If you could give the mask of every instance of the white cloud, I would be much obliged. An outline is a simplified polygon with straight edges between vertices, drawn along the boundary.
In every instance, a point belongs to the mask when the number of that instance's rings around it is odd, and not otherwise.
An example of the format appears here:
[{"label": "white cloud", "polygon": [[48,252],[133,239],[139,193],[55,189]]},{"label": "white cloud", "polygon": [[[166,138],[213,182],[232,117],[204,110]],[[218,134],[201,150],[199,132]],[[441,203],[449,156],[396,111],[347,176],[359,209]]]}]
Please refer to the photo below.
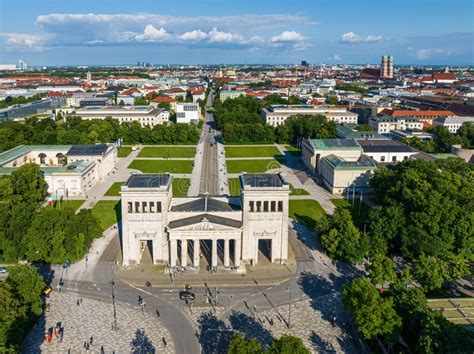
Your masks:
[{"label": "white cloud", "polygon": [[3,32],[5,33],[0,33],[0,37],[3,38],[5,45],[12,48],[19,50],[26,50],[39,51],[44,49],[43,47],[46,42],[51,36],[44,34],[29,34],[9,32]]},{"label": "white cloud", "polygon": [[336,53],[334,54],[327,59],[330,60],[338,61],[342,60],[342,56],[338,53]]},{"label": "white cloud", "polygon": [[294,31],[285,31],[280,34],[281,35],[275,36],[274,35],[271,39],[272,42],[301,42],[305,40],[305,37],[298,32]]},{"label": "white cloud", "polygon": [[422,49],[418,49],[415,53],[415,55],[419,60],[427,59],[435,55],[451,55],[452,51],[451,49],[433,48],[420,48]]},{"label": "white cloud", "polygon": [[145,28],[143,34],[138,35],[134,36],[137,41],[163,41],[171,39],[173,37],[163,28],[157,29],[157,28],[150,24],[148,24]]},{"label": "white cloud", "polygon": [[177,37],[180,39],[184,41],[202,41],[208,38],[209,36],[207,33],[200,30],[194,30],[192,31],[186,32],[179,36]]},{"label": "white cloud", "polygon": [[375,42],[379,41],[383,39],[383,37],[379,35],[373,35],[361,36],[352,32],[348,32],[341,35],[341,42],[350,43],[360,43],[364,42],[366,43],[371,42]]},{"label": "white cloud", "polygon": [[214,42],[224,42],[229,43],[233,42],[240,43],[244,42],[244,38],[243,36],[239,34],[235,34],[228,32],[219,31],[215,26],[209,33],[209,42],[213,43]]}]

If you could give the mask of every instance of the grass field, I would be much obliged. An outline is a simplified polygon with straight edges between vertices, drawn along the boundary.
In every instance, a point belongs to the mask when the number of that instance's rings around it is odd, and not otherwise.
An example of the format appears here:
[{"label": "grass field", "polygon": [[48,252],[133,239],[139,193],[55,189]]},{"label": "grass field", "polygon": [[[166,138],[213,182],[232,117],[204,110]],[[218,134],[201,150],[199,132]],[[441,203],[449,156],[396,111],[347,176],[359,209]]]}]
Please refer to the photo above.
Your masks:
[{"label": "grass field", "polygon": [[359,199],[354,199],[354,206],[352,205],[352,201],[349,197],[349,202],[345,199],[332,199],[331,201],[336,207],[340,207],[347,208],[351,213],[354,224],[360,228],[363,228],[364,221],[367,219],[369,210],[370,208],[364,203],[360,203]]},{"label": "grass field", "polygon": [[122,158],[126,157],[130,154],[132,150],[130,146],[126,146],[119,148],[117,152],[117,156],[120,158]]},{"label": "grass field", "polygon": [[240,189],[241,187],[240,182],[240,178],[229,178],[228,181],[229,188],[229,192],[231,196],[240,196]]},{"label": "grass field", "polygon": [[120,220],[121,208],[120,201],[103,201],[103,200],[96,203],[96,204],[92,209],[92,214],[97,217],[100,221],[101,226],[103,231],[104,230],[116,223]]},{"label": "grass field", "polygon": [[304,189],[300,188],[296,188],[291,184],[289,184],[290,188],[290,195],[309,195],[310,193]]},{"label": "grass field", "polygon": [[323,209],[320,205],[316,200],[308,199],[303,200],[289,200],[289,216],[299,222],[307,228],[313,231],[316,227],[317,220],[319,220],[325,213]]},{"label": "grass field", "polygon": [[135,169],[139,170],[145,173],[163,173],[167,172],[174,173],[191,173],[193,168],[193,160],[145,160],[135,159],[127,168]]},{"label": "grass field", "polygon": [[280,168],[281,166],[279,162],[274,159],[266,159],[262,160],[226,160],[227,170],[228,173],[239,173],[244,172],[253,173],[261,173],[271,169]]},{"label": "grass field", "polygon": [[196,147],[169,147],[158,146],[154,147],[144,147],[137,156],[140,157],[147,157],[168,158],[194,158],[196,151]]},{"label": "grass field", "polygon": [[190,186],[190,179],[186,178],[173,178],[172,183],[173,193],[173,197],[186,197]]},{"label": "grass field", "polygon": [[84,200],[68,200],[63,199],[63,200],[60,204],[58,201],[54,201],[53,203],[53,207],[58,209],[61,208],[61,209],[68,208],[72,208],[73,210],[77,210],[84,202]]},{"label": "grass field", "polygon": [[229,147],[225,147],[225,151],[226,157],[230,158],[247,157],[272,157],[282,155],[276,146],[260,146],[256,145],[254,146],[247,146],[237,147],[233,146]]},{"label": "grass field", "polygon": [[286,145],[285,147],[288,152],[292,155],[296,157],[300,157],[301,155],[301,150],[294,146],[290,145]]},{"label": "grass field", "polygon": [[107,196],[120,196],[120,189],[124,182],[115,182],[107,191],[104,195]]}]

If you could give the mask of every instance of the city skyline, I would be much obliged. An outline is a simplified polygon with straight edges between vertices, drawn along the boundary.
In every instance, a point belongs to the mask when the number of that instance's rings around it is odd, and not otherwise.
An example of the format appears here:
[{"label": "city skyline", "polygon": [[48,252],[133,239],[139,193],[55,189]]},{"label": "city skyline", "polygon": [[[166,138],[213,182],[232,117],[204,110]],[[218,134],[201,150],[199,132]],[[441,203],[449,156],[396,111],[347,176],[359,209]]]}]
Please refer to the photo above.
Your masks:
[{"label": "city skyline", "polygon": [[[458,0],[444,8],[441,1],[431,1],[428,8],[425,1],[399,1],[393,8],[379,7],[374,1],[358,5],[345,0],[334,4],[327,1],[300,1],[290,4],[280,1],[256,1],[241,1],[237,4],[222,4],[215,1],[207,1],[198,5],[190,1],[183,1],[178,10],[173,4],[158,4],[152,1],[116,4],[109,1],[93,2],[89,1],[64,3],[53,1],[38,3],[30,0],[20,3],[11,3],[1,0],[2,18],[0,30],[0,62],[4,64],[17,62],[21,58],[31,66],[56,65],[125,65],[143,61],[155,64],[293,64],[306,59],[309,63],[352,64],[379,64],[381,54],[394,55],[396,65],[471,65],[473,56],[472,11],[458,11],[463,7],[473,8],[471,1]],[[387,21],[387,15],[395,20]]]}]

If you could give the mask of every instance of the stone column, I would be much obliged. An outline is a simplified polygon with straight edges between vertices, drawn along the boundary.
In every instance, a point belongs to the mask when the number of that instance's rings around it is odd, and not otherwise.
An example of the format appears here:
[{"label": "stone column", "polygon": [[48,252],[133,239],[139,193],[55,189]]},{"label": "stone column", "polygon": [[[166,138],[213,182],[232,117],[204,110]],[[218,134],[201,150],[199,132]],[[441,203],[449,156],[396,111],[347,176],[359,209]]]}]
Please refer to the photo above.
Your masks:
[{"label": "stone column", "polygon": [[225,239],[224,242],[224,265],[225,267],[229,267],[230,265],[229,245],[229,240],[227,239]]},{"label": "stone column", "polygon": [[194,247],[193,256],[193,263],[194,267],[199,267],[200,263],[200,240],[198,239],[193,241],[193,249]]},{"label": "stone column", "polygon": [[241,240],[242,239],[239,238],[235,239],[234,256],[234,264],[237,268],[238,267],[240,266],[241,254]]},{"label": "stone column", "polygon": [[181,264],[184,268],[185,267],[187,266],[188,256],[188,245],[187,240],[182,240],[181,243]]},{"label": "stone column", "polygon": [[217,263],[218,259],[217,254],[217,241],[216,239],[212,239],[212,250],[211,263],[212,267],[217,267]]},{"label": "stone column", "polygon": [[177,258],[177,240],[170,240],[170,264],[172,267],[176,266]]}]

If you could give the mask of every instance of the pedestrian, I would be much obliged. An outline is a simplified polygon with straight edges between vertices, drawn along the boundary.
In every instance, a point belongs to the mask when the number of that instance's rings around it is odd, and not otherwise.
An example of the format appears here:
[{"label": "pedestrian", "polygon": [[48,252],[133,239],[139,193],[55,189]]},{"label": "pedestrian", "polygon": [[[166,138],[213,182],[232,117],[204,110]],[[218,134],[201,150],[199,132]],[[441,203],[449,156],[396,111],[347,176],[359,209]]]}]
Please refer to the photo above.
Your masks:
[{"label": "pedestrian", "polygon": [[87,349],[87,343],[85,340],[83,347],[85,349]]},{"label": "pedestrian", "polygon": [[86,342],[86,351],[89,351],[90,347],[90,344]]},{"label": "pedestrian", "polygon": [[83,302],[82,296],[80,299],[80,304],[84,303]]},{"label": "pedestrian", "polygon": [[90,339],[90,344],[92,347],[93,341],[93,336],[91,336]]},{"label": "pedestrian", "polygon": [[80,300],[77,300],[77,306],[80,306]]},{"label": "pedestrian", "polygon": [[105,354],[105,350],[102,344],[101,346],[100,353],[103,354]]},{"label": "pedestrian", "polygon": [[156,309],[156,313],[158,318],[160,317],[160,313],[158,309]]},{"label": "pedestrian", "polygon": [[167,342],[165,338],[166,337],[162,337],[162,339],[164,346],[167,346]]}]

